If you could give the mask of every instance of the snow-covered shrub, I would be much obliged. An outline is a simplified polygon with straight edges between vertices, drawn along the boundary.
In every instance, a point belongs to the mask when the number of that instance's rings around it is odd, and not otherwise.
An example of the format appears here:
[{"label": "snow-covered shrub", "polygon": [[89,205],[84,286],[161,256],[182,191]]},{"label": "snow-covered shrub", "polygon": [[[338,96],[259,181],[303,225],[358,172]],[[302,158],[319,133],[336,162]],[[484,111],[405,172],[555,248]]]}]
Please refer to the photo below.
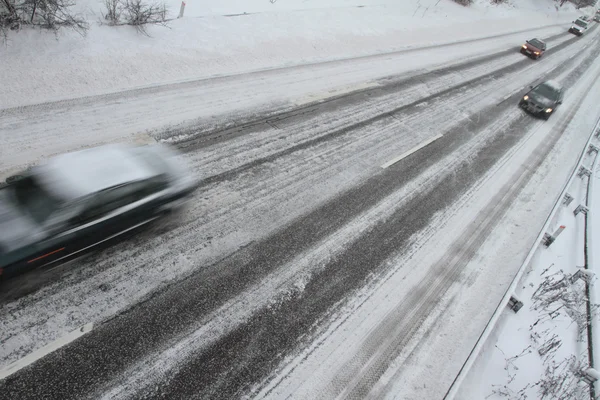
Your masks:
[{"label": "snow-covered shrub", "polygon": [[68,27],[73,29],[84,36],[89,25],[83,18],[71,12],[71,7],[75,5],[75,0],[1,0],[4,10],[0,17],[0,28],[18,29],[22,25],[32,25],[57,31],[60,27]]},{"label": "snow-covered shrub", "polygon": [[452,0],[455,2],[463,6],[470,6],[473,2],[473,0]]},{"label": "snow-covered shrub", "polygon": [[166,22],[167,9],[165,4],[153,3],[149,3],[142,0],[124,0],[124,18],[126,23],[130,25],[137,26],[148,24],[161,24]]},{"label": "snow-covered shrub", "polygon": [[129,25],[134,26],[140,31],[147,35],[145,27],[148,24],[160,24],[165,25],[167,21],[167,8],[165,3],[150,3],[144,0],[104,0],[104,4],[106,8],[106,12],[103,17],[111,25]]},{"label": "snow-covered shrub", "polygon": [[[556,318],[563,312],[567,315],[577,324],[580,336],[585,332],[589,323],[586,306],[587,300],[584,287],[581,281],[572,282],[570,275],[566,275],[561,271],[545,277],[545,278],[532,296],[533,303],[531,308],[540,312],[540,318],[534,325],[544,321]],[[593,303],[590,307],[593,315],[597,315],[599,306]]]},{"label": "snow-covered shrub", "polygon": [[118,24],[120,20],[121,16],[122,6],[120,0],[104,0],[104,5],[107,11],[103,16],[105,20],[107,20],[109,24],[114,25]]}]

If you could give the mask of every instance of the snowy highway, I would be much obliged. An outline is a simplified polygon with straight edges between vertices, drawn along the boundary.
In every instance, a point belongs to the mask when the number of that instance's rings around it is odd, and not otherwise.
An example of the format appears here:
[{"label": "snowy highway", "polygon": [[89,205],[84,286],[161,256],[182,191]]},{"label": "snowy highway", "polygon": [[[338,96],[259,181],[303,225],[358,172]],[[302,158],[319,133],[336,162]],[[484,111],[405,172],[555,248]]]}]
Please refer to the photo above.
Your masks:
[{"label": "snowy highway", "polygon": [[[548,52],[537,62],[518,54],[518,45],[488,53],[474,52],[472,42],[422,51],[425,55],[440,51],[440,60],[397,66],[418,51],[248,74],[238,79],[222,78],[52,103],[0,109],[2,150],[0,177],[55,153],[115,140],[167,141],[179,149],[200,183],[193,199],[182,212],[121,244],[50,270],[41,270],[4,283],[0,291],[1,366],[12,363],[90,322],[92,331],[0,381],[0,398],[284,398],[442,398],[537,234],[575,158],[569,151],[582,147],[599,116],[600,30],[595,23],[581,39],[569,34],[564,27],[545,28]],[[551,78],[566,87],[565,102],[547,122],[530,117],[516,106],[528,86]],[[194,101],[200,92],[211,100],[200,105]],[[422,385],[426,376],[438,376],[437,383]]]}]

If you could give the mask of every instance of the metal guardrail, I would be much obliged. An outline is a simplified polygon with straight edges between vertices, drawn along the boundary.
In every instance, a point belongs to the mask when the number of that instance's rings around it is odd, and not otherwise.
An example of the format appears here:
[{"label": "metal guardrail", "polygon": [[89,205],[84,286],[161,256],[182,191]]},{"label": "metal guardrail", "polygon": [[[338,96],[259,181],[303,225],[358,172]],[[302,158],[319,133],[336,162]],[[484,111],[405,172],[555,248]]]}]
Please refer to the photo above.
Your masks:
[{"label": "metal guardrail", "polygon": [[544,236],[548,229],[556,213],[562,205],[562,201],[572,183],[577,177],[594,136],[600,133],[600,119],[599,119],[580,155],[579,160],[573,170],[569,179],[564,186],[542,228],[539,233],[537,238],[525,259],[490,319],[455,379],[446,393],[443,400],[453,400],[457,394],[462,383],[470,371],[473,365],[477,359],[483,347],[494,330],[504,310],[507,306],[523,274],[537,250],[542,243]]}]

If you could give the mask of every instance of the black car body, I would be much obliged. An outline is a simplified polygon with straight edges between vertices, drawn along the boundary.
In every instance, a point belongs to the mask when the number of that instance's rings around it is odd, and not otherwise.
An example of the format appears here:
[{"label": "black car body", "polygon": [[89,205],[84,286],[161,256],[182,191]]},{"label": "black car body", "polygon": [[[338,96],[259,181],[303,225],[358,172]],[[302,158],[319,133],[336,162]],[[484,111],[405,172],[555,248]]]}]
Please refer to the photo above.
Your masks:
[{"label": "black car body", "polygon": [[569,30],[569,32],[575,34],[581,37],[588,28],[588,22],[580,18],[574,21]]},{"label": "black car body", "polygon": [[0,273],[4,279],[47,264],[56,264],[96,248],[154,220],[181,204],[194,189],[194,184],[186,169],[169,149],[161,145],[143,146],[109,145],[61,155],[29,170],[0,189]]},{"label": "black car body", "polygon": [[552,81],[546,81],[532,88],[519,102],[519,106],[526,111],[532,114],[547,120],[555,111],[558,105],[562,104],[564,93],[564,89],[556,83]]},{"label": "black car body", "polygon": [[528,40],[521,48],[520,52],[534,59],[537,59],[543,56],[543,55],[546,50],[546,43],[541,40],[537,39]]}]

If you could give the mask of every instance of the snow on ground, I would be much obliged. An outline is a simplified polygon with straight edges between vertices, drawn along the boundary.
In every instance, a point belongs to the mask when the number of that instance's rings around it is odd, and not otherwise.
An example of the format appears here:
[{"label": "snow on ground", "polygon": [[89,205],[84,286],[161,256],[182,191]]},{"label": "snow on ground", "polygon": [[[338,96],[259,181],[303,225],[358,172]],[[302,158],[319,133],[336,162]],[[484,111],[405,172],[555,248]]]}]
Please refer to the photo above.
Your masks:
[{"label": "snow on ground", "polygon": [[[491,36],[523,29],[541,27],[538,32],[555,33],[566,28],[546,26],[570,21],[576,13],[571,9],[558,13],[549,6],[553,2],[531,0],[519,5],[534,13],[523,16],[522,10],[509,7],[491,8],[481,1],[472,9],[462,8],[447,0],[421,0],[418,4],[408,1],[363,1],[359,9],[356,2],[342,1],[264,2],[216,2],[207,4],[207,11],[189,3],[185,19],[171,22],[171,29],[156,27],[150,29],[151,37],[143,36],[126,27],[114,28],[94,25],[85,39],[64,31],[57,42],[52,35],[31,31],[12,34],[7,47],[0,49],[3,66],[0,70],[0,107],[13,107],[53,100],[85,96],[162,83],[206,78],[243,72],[382,53],[415,47]],[[138,114],[140,103],[130,107],[117,105],[115,101],[82,117],[80,108],[73,114],[49,115],[39,121],[39,131],[51,131],[64,142],[83,147],[104,140],[116,140],[124,129],[132,135],[170,123],[192,119],[202,113],[202,92],[189,93],[183,101],[200,108],[167,118],[160,115],[161,109],[171,107],[178,95],[177,88],[173,88],[167,99],[154,98],[151,92],[143,101],[157,110],[151,118],[152,108],[145,109],[146,113]],[[246,97],[239,107],[256,106],[252,85],[261,85],[266,78],[260,75],[245,75],[245,86],[235,86],[236,77],[229,79],[227,94],[234,99],[241,90]],[[439,54],[430,49],[431,55],[415,61],[408,58],[398,62],[397,70],[391,62],[367,78],[376,79],[399,71],[436,64]],[[483,41],[474,46],[463,45],[472,52],[454,58],[476,55],[514,45],[518,35],[513,34],[498,41]],[[323,79],[302,92],[302,80],[295,82],[294,96],[309,96],[313,92],[333,88]],[[280,95],[283,77],[261,93],[265,103]],[[357,69],[346,76],[347,81],[334,81],[337,86],[355,84],[368,73]],[[37,149],[39,137],[33,136],[28,148],[43,155],[57,151],[57,147]],[[0,125],[0,140],[19,134],[6,125],[10,115]],[[304,85],[309,86],[318,70],[315,65],[304,71]],[[86,125],[92,134],[72,141],[64,139],[66,132],[85,133]],[[19,121],[19,129],[32,131],[33,121]],[[0,162],[15,149],[3,146]],[[207,115],[223,112],[218,104]],[[218,14],[257,13],[234,17]],[[372,60],[365,68],[370,70],[379,60]],[[345,63],[339,62],[334,67],[344,69]],[[90,15],[96,12],[90,3]],[[334,76],[336,69],[332,68],[328,73]],[[296,73],[291,68],[287,77]],[[123,103],[136,103],[131,98]],[[120,112],[121,121],[114,118]],[[470,29],[463,29],[468,21]],[[0,165],[0,169],[11,165]]]},{"label": "snow on ground", "polygon": [[[452,381],[527,253],[564,182],[592,128],[600,115],[597,108],[600,68],[596,67],[570,91],[570,97],[553,124],[538,124],[514,151],[483,179],[481,185],[510,186],[513,173],[526,165],[526,161],[552,130],[563,124],[568,125],[563,136],[525,190],[512,200],[514,205],[464,269],[464,284],[453,287],[412,337],[368,396],[375,398],[428,399],[441,398]],[[347,374],[351,375],[357,362],[364,367],[355,379],[365,379],[373,362],[385,352],[383,348],[369,359],[366,348],[375,342],[379,345],[396,340],[393,318],[397,310],[416,307],[403,300],[403,293],[415,290],[415,284],[425,272],[423,266],[434,264],[450,243],[470,228],[464,221],[475,221],[482,203],[498,201],[489,191],[466,192],[464,201],[446,221],[439,221],[435,243],[430,242],[415,254],[410,253],[390,262],[398,267],[372,295],[369,287],[335,317],[329,329],[313,341],[313,346],[284,363],[258,397],[327,398],[343,380],[338,380]],[[575,104],[590,85],[594,86],[572,119],[565,111]],[[486,397],[476,393],[459,399],[482,399]],[[448,259],[439,263],[450,268]],[[383,329],[387,323],[390,330]]]},{"label": "snow on ground", "polygon": [[[585,284],[582,279],[570,280],[584,267],[585,220],[584,214],[574,215],[574,210],[581,204],[586,205],[587,178],[575,178],[567,190],[574,199],[569,205],[562,204],[551,222],[547,232],[555,232],[561,225],[566,227],[550,247],[539,246],[531,262],[517,287],[516,296],[525,305],[516,313],[506,307],[496,328],[460,389],[457,399],[487,398],[491,399],[544,398],[589,398],[588,386],[580,382],[580,377],[573,374],[589,366],[585,298]],[[596,157],[589,154],[584,158],[584,167],[591,168]],[[593,286],[598,286],[598,279],[592,276]],[[592,250],[594,242],[588,242]],[[598,319],[597,312],[594,321]]]},{"label": "snow on ground", "polygon": [[[22,316],[12,321],[20,327],[4,325],[6,329],[17,333],[26,319],[28,333],[18,334],[4,343],[0,356],[14,359],[19,352],[29,350],[76,328],[80,321],[100,321],[130,305],[170,279],[179,279],[200,265],[208,265],[223,254],[227,254],[238,246],[269,232],[304,212],[309,207],[335,193],[346,190],[377,171],[382,163],[408,150],[424,140],[439,133],[438,128],[464,110],[475,112],[483,107],[494,105],[516,92],[539,77],[540,72],[550,71],[567,62],[576,54],[584,56],[594,37],[590,35],[538,63],[528,63],[518,76],[506,75],[465,90],[458,96],[430,105],[429,114],[396,124],[388,123],[384,128],[360,133],[360,139],[339,138],[341,150],[331,153],[328,145],[317,151],[313,147],[300,155],[304,162],[301,169],[293,168],[293,182],[301,182],[314,176],[306,186],[312,188],[295,191],[299,197],[289,198],[287,194],[287,178],[282,185],[279,180],[263,185],[242,182],[242,188],[236,182],[208,190],[195,204],[185,216],[190,219],[182,224],[176,243],[156,237],[149,246],[154,250],[140,256],[137,248],[121,252],[118,261],[109,259],[98,261],[98,270],[103,271],[102,265],[110,266],[102,273],[80,282],[77,274],[39,292],[33,297],[5,306],[6,313],[17,313]],[[280,151],[290,143],[281,140],[278,130],[266,130],[247,135],[234,141],[187,154],[191,163],[202,176],[222,173],[251,160],[247,153]],[[398,95],[395,91],[379,103],[363,102],[347,112],[358,120],[368,119],[372,113],[407,104],[427,94],[432,94],[524,59],[517,53],[441,77],[437,80]],[[289,135],[297,143],[339,128],[338,124],[347,122],[340,113],[320,116],[303,124],[283,125]],[[282,205],[281,212],[265,212],[263,201],[253,201],[256,191],[268,193],[279,200],[273,202]],[[200,253],[189,243],[197,243],[198,232],[214,237],[211,245]],[[181,259],[166,271],[156,254],[180,254]],[[97,293],[98,281],[113,283],[119,290]],[[33,132],[32,124],[24,121],[17,137],[25,142],[27,128]],[[294,155],[277,164],[276,170],[284,171],[293,164]],[[64,312],[64,298],[76,299],[76,305]],[[53,135],[71,138],[58,130],[52,131],[46,149],[53,144]],[[55,120],[49,117],[39,122],[47,131]],[[335,168],[332,180],[319,175],[330,168]],[[510,118],[517,118],[521,113],[515,108],[510,111]],[[564,107],[577,99],[575,89]],[[57,122],[70,122],[62,112]],[[410,133],[399,140],[397,130]],[[41,320],[48,320],[50,326],[34,323]],[[98,133],[105,133],[106,126],[99,126]],[[199,230],[190,229],[188,223],[198,226]],[[482,100],[481,92],[492,93]],[[293,209],[284,208],[285,204],[294,204]],[[436,168],[434,176],[440,176],[440,170]],[[239,227],[252,226],[251,231]],[[93,289],[94,297],[86,296]],[[504,118],[499,125],[509,123]],[[30,142],[37,141],[34,134]],[[324,250],[325,257],[332,255]],[[138,261],[130,264],[130,258]],[[73,119],[82,115],[75,113]],[[558,110],[557,117],[564,111]]]},{"label": "snow on ground", "polygon": [[[512,47],[515,43],[521,43],[521,33],[474,43],[456,45],[437,49],[433,57],[427,49],[410,53],[368,57],[344,62],[335,62],[260,72],[154,89],[115,96],[98,97],[84,101],[77,100],[50,106],[38,106],[0,112],[3,128],[0,132],[0,178],[30,163],[35,163],[44,157],[83,147],[119,140],[143,141],[147,131],[158,140],[182,139],[184,134],[197,134],[215,127],[229,125],[233,119],[237,123],[267,110],[287,109],[343,93],[387,83],[379,78],[400,74],[413,74],[436,63],[450,63],[458,58],[465,59],[485,48],[501,46]],[[454,74],[454,82],[471,79],[494,68],[522,61],[524,57],[516,51],[501,60],[493,60],[462,75]],[[537,31],[544,37],[560,33],[564,28],[554,27]],[[573,37],[566,35],[548,42],[548,47],[554,47]],[[588,39],[584,39],[567,51],[574,51]],[[436,88],[424,86],[422,90],[432,94]],[[532,81],[538,77],[536,73],[530,75]],[[532,63],[530,69],[537,69],[538,65]],[[415,95],[423,94],[420,90]]]},{"label": "snow on ground", "polygon": [[[292,1],[271,3],[267,1],[189,2],[185,17],[171,22],[169,28],[151,26],[147,37],[128,27],[109,27],[99,25],[101,10],[96,0],[81,5],[91,23],[91,28],[86,38],[64,30],[56,41],[54,35],[32,29],[10,34],[7,46],[0,49],[3,66],[0,70],[0,82],[3,94],[0,98],[0,108],[92,95],[169,82],[193,80],[252,71],[390,52],[416,47],[486,37],[570,22],[578,13],[569,4],[557,11],[550,0],[532,0],[517,3],[525,9],[505,6],[492,8],[486,0],[481,0],[473,7],[465,8],[449,0],[391,1],[368,1],[360,2],[339,0],[319,1]],[[173,8],[178,9],[178,1],[171,0]],[[217,15],[245,13],[250,14],[238,16]]]},{"label": "snow on ground", "polygon": [[[588,235],[587,239],[588,247],[588,261],[590,269],[596,278],[592,280],[590,292],[590,299],[593,304],[600,304],[600,280],[597,278],[600,277],[600,252],[598,249],[598,244],[600,240],[600,157],[597,157],[595,165],[591,169],[593,173],[590,184],[590,191],[588,201],[589,208],[588,215]],[[598,369],[600,360],[600,319],[596,318],[592,320],[593,340],[594,346],[593,350],[594,364],[595,369]],[[600,392],[600,380],[595,383],[596,394]],[[600,140],[600,128],[596,133],[596,137]],[[599,140],[595,143],[598,145]]]}]

